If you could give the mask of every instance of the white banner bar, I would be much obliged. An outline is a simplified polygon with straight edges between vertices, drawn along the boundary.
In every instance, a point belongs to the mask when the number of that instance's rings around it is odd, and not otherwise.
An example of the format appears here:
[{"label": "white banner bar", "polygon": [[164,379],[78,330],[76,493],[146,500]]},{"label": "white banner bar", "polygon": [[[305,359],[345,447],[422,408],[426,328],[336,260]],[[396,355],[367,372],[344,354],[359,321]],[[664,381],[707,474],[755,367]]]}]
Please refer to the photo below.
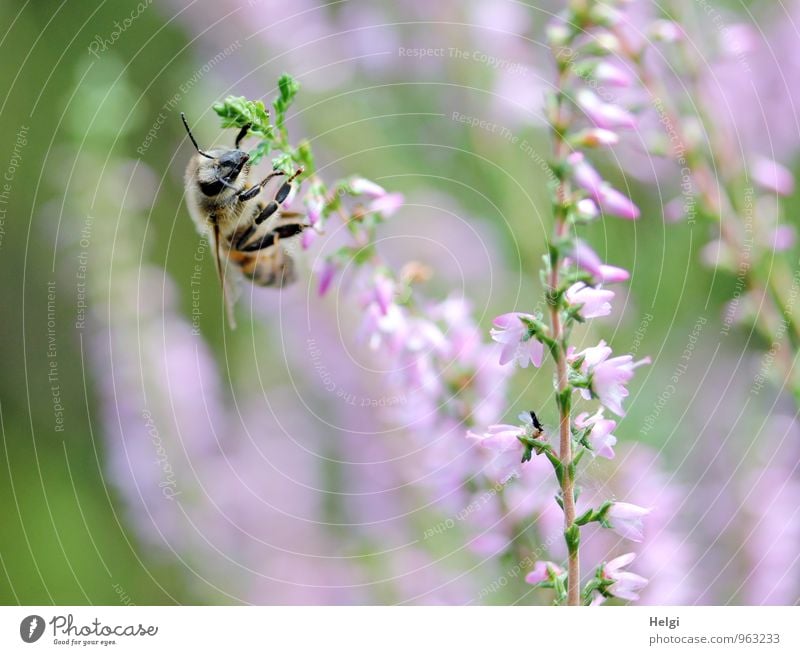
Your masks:
[{"label": "white banner bar", "polygon": [[0,607],[0,653],[100,652],[125,653],[220,653],[235,655],[250,653],[314,653],[345,652],[349,655],[404,655],[459,652],[464,654],[535,653],[550,652],[606,654],[677,653],[787,653],[800,654],[800,607],[605,607],[572,609],[549,607],[151,607],[133,606],[53,608],[47,607]]}]

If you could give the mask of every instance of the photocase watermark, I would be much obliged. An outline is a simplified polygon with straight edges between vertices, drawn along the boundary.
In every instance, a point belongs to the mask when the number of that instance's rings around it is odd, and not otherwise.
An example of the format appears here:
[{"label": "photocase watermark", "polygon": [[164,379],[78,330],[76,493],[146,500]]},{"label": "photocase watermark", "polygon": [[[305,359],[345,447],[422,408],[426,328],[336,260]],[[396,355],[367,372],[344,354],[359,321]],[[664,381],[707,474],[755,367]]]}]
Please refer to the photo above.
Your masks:
[{"label": "photocase watermark", "polygon": [[644,420],[639,433],[644,436],[649,433],[656,424],[667,403],[676,393],[679,382],[688,369],[688,365],[695,352],[697,343],[707,321],[707,317],[699,316],[696,320],[689,334],[687,342],[679,358],[679,362],[674,369],[668,384],[657,398],[652,411]]},{"label": "photocase watermark", "polygon": [[89,255],[88,250],[91,242],[92,228],[94,218],[90,215],[85,219],[83,228],[81,230],[79,244],[81,249],[77,255],[78,266],[76,272],[76,310],[75,329],[81,330],[85,327],[86,313],[88,307],[87,298],[87,283],[88,263]]},{"label": "photocase watermark", "polygon": [[494,56],[477,49],[471,50],[466,50],[456,47],[440,47],[414,48],[398,47],[398,57],[406,57],[423,60],[430,58],[450,58],[475,62],[493,69],[524,76],[528,75],[529,69],[520,63]]},{"label": "photocase watermark", "polygon": [[152,442],[156,450],[157,457],[154,463],[160,467],[163,475],[162,480],[158,483],[163,495],[170,500],[183,493],[178,490],[175,475],[158,429],[150,410],[142,409],[142,416],[145,421],[145,426]]},{"label": "photocase watermark", "polygon": [[236,40],[209,60],[201,67],[195,71],[193,75],[180,84],[177,92],[162,105],[156,118],[147,133],[144,140],[136,150],[138,154],[143,156],[155,140],[161,128],[171,114],[194,86],[217,65],[241,47],[241,40]]},{"label": "photocase watermark", "polygon": [[100,54],[105,52],[118,41],[121,37],[146,10],[153,2],[153,0],[143,0],[121,21],[114,21],[114,25],[115,29],[106,37],[96,34],[88,46],[88,52],[93,55],[99,60]]},{"label": "photocase watermark", "polygon": [[46,372],[51,394],[52,405],[54,416],[54,432],[64,432],[64,406],[62,401],[61,388],[57,356],[58,352],[56,333],[56,281],[49,281],[47,288],[47,319],[46,326],[48,367]]},{"label": "photocase watermark", "polygon": [[27,138],[29,127],[25,125],[21,125],[17,130],[16,137],[11,156],[3,174],[2,184],[0,184],[0,249],[2,247],[6,231],[5,228],[7,217],[8,205],[10,201],[12,188],[12,183],[15,178],[17,170],[22,161],[22,150],[28,143]]}]

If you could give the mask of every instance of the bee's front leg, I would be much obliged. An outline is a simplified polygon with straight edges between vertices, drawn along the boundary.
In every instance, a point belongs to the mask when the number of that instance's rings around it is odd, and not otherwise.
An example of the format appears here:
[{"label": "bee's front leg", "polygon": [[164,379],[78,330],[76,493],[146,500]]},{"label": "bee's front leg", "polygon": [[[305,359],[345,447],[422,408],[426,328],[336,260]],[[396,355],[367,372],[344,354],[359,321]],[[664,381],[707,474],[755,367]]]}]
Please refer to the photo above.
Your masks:
[{"label": "bee's front leg", "polygon": [[256,197],[270,180],[278,176],[284,175],[283,171],[273,171],[259,183],[239,193],[237,197],[240,202],[246,202]]}]

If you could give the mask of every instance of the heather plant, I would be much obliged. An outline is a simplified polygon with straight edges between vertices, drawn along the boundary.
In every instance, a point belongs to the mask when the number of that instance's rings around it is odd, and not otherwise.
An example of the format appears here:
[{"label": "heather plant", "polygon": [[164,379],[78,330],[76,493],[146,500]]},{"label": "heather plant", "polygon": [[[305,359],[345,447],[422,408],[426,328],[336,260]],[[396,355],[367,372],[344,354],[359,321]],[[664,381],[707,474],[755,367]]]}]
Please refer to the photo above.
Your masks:
[{"label": "heather plant", "polygon": [[[566,565],[545,561],[531,562],[527,582],[554,590],[556,604],[600,603],[611,596],[634,601],[645,579],[625,569],[635,557],[630,553],[598,566],[595,575],[581,591],[580,564],[581,528],[595,522],[633,541],[642,541],[642,519],[649,509],[610,499],[596,506],[578,507],[580,464],[585,455],[613,458],[617,421],[606,416],[606,410],[621,418],[625,414],[622,404],[635,368],[649,360],[634,361],[631,355],[616,356],[604,341],[578,352],[569,342],[574,326],[610,314],[614,292],[605,287],[628,279],[628,271],[605,263],[577,234],[581,225],[613,215],[633,220],[640,215],[632,200],[603,180],[589,161],[588,151],[618,142],[617,131],[636,127],[635,117],[622,107],[602,102],[586,84],[593,76],[621,86],[630,83],[626,76],[601,57],[598,49],[608,22],[588,9],[569,10],[549,33],[557,68],[557,87],[548,100],[548,118],[553,136],[552,195],[554,226],[541,274],[544,312],[510,312],[496,317],[490,338],[501,345],[496,367],[488,364],[494,349],[482,340],[465,301],[451,298],[431,303],[413,288],[428,272],[413,261],[396,274],[382,261],[375,245],[377,227],[401,206],[403,198],[364,178],[350,177],[328,184],[317,174],[309,143],[290,144],[285,126],[285,113],[299,86],[287,76],[280,79],[278,99],[273,103],[277,125],[272,126],[262,104],[232,97],[214,107],[226,127],[245,129],[261,137],[255,156],[271,155],[274,169],[303,168],[303,201],[311,227],[302,242],[306,249],[334,218],[346,228],[350,241],[327,256],[319,272],[319,294],[324,295],[343,267],[356,268],[352,295],[363,315],[360,335],[370,348],[393,360],[399,386],[417,397],[403,421],[413,430],[450,424],[471,426],[468,436],[489,461],[481,481],[485,489],[508,483],[534,456],[548,459],[559,488],[555,501],[563,512],[563,534],[568,554]],[[503,413],[505,382],[514,364],[522,368],[544,366],[546,354],[552,362],[558,419],[557,434],[549,435],[533,410],[522,414],[518,425],[491,423]],[[587,30],[598,30],[587,38]]]}]

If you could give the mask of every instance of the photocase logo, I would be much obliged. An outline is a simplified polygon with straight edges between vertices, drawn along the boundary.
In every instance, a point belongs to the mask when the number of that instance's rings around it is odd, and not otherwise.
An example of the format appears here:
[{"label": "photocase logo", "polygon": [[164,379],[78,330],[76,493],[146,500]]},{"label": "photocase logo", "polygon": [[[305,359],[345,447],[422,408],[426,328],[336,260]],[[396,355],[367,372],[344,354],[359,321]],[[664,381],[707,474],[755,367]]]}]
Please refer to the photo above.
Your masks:
[{"label": "photocase logo", "polygon": [[22,620],[20,624],[20,635],[23,641],[27,643],[32,643],[37,641],[42,635],[44,633],[45,625],[44,619],[40,616],[36,615],[30,615]]}]

